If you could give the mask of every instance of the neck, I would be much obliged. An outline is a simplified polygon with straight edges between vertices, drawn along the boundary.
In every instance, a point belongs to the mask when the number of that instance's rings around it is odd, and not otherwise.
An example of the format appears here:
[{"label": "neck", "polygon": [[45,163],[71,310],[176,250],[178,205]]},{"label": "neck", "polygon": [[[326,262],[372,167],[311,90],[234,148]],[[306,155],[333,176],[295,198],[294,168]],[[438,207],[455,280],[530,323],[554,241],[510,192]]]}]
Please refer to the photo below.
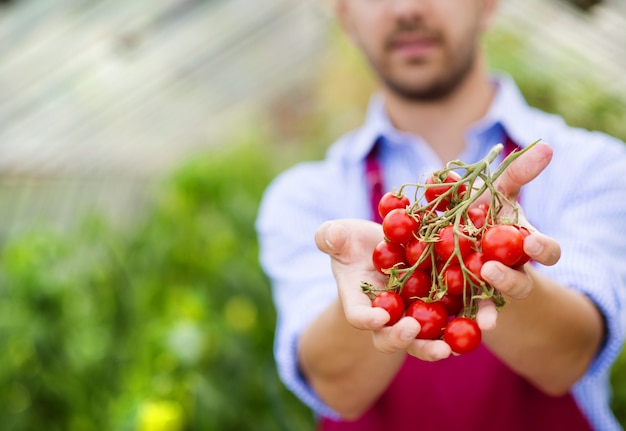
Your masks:
[{"label": "neck", "polygon": [[444,99],[424,102],[405,99],[387,89],[383,89],[387,113],[393,125],[399,130],[418,135],[423,138],[439,157],[443,163],[458,158],[464,149],[466,144],[465,140],[468,128],[483,117],[486,113],[493,98],[494,90],[485,69],[475,68],[453,93]]}]

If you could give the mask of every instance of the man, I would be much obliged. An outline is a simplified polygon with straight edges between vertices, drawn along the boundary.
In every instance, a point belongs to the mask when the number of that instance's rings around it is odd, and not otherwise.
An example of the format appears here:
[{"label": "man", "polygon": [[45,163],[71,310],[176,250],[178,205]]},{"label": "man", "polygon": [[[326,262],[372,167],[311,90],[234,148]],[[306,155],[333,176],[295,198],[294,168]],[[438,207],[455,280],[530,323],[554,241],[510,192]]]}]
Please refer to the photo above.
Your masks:
[{"label": "man", "polygon": [[[276,179],[265,195],[257,220],[263,266],[272,280],[278,313],[276,355],[279,371],[286,384],[316,412],[323,430],[406,430],[621,429],[609,410],[608,373],[622,346],[625,332],[626,254],[626,210],[626,155],[624,143],[604,135],[570,128],[558,118],[529,108],[508,76],[490,77],[479,40],[493,16],[497,0],[336,0],[336,14],[343,28],[367,59],[380,80],[380,91],[372,100],[364,126],[333,144],[324,162],[299,164]],[[364,172],[373,158],[387,190],[417,180],[455,158],[470,163],[480,159],[498,142],[512,142],[523,148],[540,137],[543,141],[518,158],[498,181],[498,188],[523,208],[522,221],[533,233],[524,240],[524,251],[536,262],[514,270],[494,261],[484,264],[481,275],[505,296],[507,303],[498,313],[492,303],[483,300],[477,318],[484,340],[478,351],[457,357],[443,340],[416,340],[420,325],[409,316],[387,327],[388,313],[372,307],[359,285],[363,280],[380,280],[371,263],[371,252],[382,237],[381,225],[370,221],[373,191]]]}]

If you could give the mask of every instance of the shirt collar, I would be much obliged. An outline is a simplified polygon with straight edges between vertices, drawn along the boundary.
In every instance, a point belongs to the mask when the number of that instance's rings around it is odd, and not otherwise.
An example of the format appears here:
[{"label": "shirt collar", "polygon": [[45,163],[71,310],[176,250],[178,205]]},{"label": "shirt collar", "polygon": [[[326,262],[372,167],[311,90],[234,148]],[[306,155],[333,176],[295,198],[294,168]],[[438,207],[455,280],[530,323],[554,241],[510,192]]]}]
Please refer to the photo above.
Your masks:
[{"label": "shirt collar", "polygon": [[497,88],[494,99],[487,114],[475,125],[474,130],[486,130],[487,128],[498,127],[514,142],[521,147],[524,147],[541,137],[535,135],[536,132],[533,118],[530,114],[529,107],[519,89],[511,77],[502,73],[494,75],[493,81]]},{"label": "shirt collar", "polygon": [[363,126],[359,129],[350,137],[355,140],[351,142],[351,146],[346,155],[350,160],[355,161],[364,159],[371,151],[376,142],[382,139],[389,143],[405,142],[415,140],[415,136],[399,130],[394,127],[386,113],[384,101],[384,97],[379,93],[375,93],[371,98],[367,109],[366,120]]},{"label": "shirt collar", "polygon": [[[473,126],[470,132],[479,134],[495,127],[500,128],[517,144],[523,147],[539,138],[532,135],[534,127],[528,127],[530,122],[528,107],[521,93],[512,78],[504,74],[498,74],[493,76],[493,82],[497,86],[494,99],[486,115]],[[348,160],[355,161],[364,159],[378,140],[382,137],[389,142],[400,142],[416,138],[395,128],[391,123],[385,111],[384,100],[381,94],[377,93],[372,96],[367,109],[366,120],[363,126],[349,136],[349,145],[343,145],[333,150],[340,151]]]},{"label": "shirt collar", "polygon": [[387,135],[391,129],[394,129],[389,120],[386,114],[384,106],[384,101],[382,95],[376,93],[371,98],[367,109],[366,120],[363,126],[355,131],[351,137],[351,146],[348,150],[347,157],[355,161],[363,159],[370,153],[375,143],[383,136]]}]

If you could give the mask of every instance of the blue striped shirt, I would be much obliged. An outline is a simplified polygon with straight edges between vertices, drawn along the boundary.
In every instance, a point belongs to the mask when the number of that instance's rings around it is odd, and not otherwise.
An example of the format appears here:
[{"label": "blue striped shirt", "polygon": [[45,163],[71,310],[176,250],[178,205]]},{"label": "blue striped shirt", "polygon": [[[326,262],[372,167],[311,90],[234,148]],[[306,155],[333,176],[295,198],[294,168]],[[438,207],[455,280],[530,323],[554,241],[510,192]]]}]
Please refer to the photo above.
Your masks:
[{"label": "blue striped shirt", "polygon": [[[626,332],[626,177],[626,146],[621,141],[601,133],[569,127],[560,117],[542,112],[527,105],[515,84],[508,76],[493,77],[498,91],[487,114],[466,133],[466,149],[459,158],[469,164],[481,159],[494,144],[504,141],[504,132],[521,147],[541,138],[553,148],[553,161],[540,175],[523,189],[522,204],[526,217],[537,229],[559,241],[562,249],[561,259],[556,266],[538,268],[553,279],[589,296],[603,313],[607,328],[606,340],[587,372],[571,390],[581,410],[597,430],[621,430],[609,407],[611,392],[609,381],[610,368],[621,350]],[[397,131],[387,118],[381,98],[374,95],[369,106],[366,121],[362,127],[342,137],[330,147],[324,160],[298,164],[277,177],[266,191],[257,217],[261,264],[271,281],[277,313],[275,355],[279,373],[285,384],[318,414],[332,417],[336,414],[318,398],[299,372],[296,351],[299,334],[338,295],[327,256],[319,251],[314,244],[314,232],[324,221],[342,218],[370,218],[369,193],[364,176],[364,160],[376,140],[380,138],[380,157],[386,190],[423,180],[427,174],[442,167],[441,162],[431,148],[420,137]]]}]

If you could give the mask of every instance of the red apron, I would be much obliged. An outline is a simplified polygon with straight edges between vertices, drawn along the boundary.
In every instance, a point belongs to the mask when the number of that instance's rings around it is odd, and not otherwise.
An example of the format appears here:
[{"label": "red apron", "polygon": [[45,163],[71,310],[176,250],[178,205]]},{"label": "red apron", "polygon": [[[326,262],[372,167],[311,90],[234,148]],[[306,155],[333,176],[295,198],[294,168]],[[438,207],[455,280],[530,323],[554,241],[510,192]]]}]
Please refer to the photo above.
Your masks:
[{"label": "red apron", "polygon": [[347,422],[322,418],[318,428],[323,431],[526,431],[560,430],[575,431],[592,429],[570,394],[559,397],[551,397],[538,390],[523,378],[513,372],[481,344],[475,352],[431,363],[409,356],[392,382],[380,399],[359,420]]},{"label": "red apron", "polygon": [[[411,430],[428,431],[496,431],[591,430],[590,425],[579,409],[570,393],[556,398],[546,395],[511,370],[488,350],[483,344],[471,353],[431,363],[409,356],[387,389],[377,402],[358,420],[347,422],[321,418],[318,428],[323,431],[407,431]],[[376,206],[382,194],[382,171],[377,159],[375,146],[366,161],[366,175],[369,187],[373,218],[380,220]],[[504,150],[506,155],[517,146],[508,138]]]}]

